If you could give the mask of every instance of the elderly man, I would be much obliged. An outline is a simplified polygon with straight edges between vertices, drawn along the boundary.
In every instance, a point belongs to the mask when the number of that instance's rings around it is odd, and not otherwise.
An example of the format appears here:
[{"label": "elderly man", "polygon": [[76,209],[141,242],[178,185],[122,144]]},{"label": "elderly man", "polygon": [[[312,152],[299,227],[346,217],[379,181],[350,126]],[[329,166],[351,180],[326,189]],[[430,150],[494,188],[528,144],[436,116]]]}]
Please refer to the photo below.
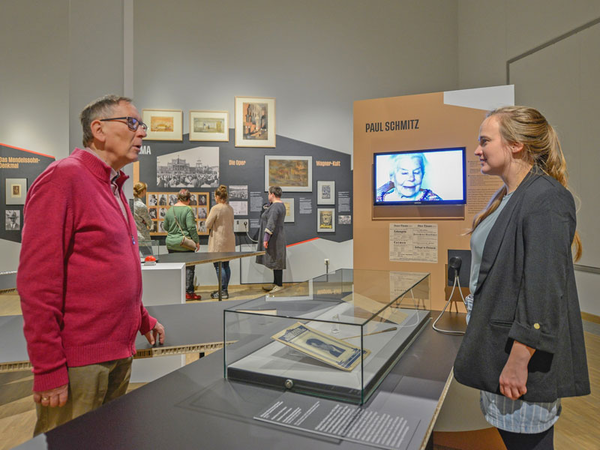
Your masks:
[{"label": "elderly man", "polygon": [[17,279],[24,321],[24,330],[34,374],[33,397],[36,403],[38,419],[34,434],[45,432],[73,418],[92,410],[125,393],[129,382],[136,332],[143,333],[151,344],[164,342],[164,327],[148,314],[141,301],[142,289],[141,268],[138,251],[136,225],[122,190],[127,177],[120,169],[137,159],[146,129],[137,110],[128,97],[106,96],[88,105],[81,114],[84,149],[75,149],[71,155],[50,165],[31,186],[25,207],[21,251]]}]

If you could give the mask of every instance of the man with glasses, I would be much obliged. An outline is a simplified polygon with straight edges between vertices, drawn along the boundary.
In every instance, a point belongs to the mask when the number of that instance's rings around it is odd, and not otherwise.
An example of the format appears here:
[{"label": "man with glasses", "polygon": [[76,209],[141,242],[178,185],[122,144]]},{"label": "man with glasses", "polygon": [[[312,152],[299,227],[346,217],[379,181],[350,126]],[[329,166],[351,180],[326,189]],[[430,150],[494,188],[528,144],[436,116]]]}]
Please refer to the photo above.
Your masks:
[{"label": "man with glasses", "polygon": [[36,404],[38,418],[34,434],[45,432],[73,418],[92,410],[125,393],[129,382],[136,332],[144,334],[150,343],[164,342],[164,327],[142,306],[142,283],[138,249],[136,225],[122,190],[127,176],[120,170],[127,164],[137,160],[147,128],[130,99],[112,95],[98,99],[86,107],[80,115],[83,131],[83,149],[75,149],[71,155],[50,165],[35,181],[29,191],[25,207],[20,260],[17,276],[17,285],[21,300],[28,351],[34,374],[33,397]]}]

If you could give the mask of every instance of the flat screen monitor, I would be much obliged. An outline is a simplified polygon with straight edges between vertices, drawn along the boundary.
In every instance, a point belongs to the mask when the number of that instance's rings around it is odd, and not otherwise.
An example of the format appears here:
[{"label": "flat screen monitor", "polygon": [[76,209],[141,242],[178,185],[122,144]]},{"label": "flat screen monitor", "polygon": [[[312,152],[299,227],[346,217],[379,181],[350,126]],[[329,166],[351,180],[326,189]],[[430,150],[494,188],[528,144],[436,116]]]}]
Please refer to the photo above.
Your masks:
[{"label": "flat screen monitor", "polygon": [[450,204],[455,205],[466,204],[466,177],[465,173],[466,155],[465,147],[448,148],[380,153],[374,153],[374,184],[373,188],[375,205],[439,205]]}]

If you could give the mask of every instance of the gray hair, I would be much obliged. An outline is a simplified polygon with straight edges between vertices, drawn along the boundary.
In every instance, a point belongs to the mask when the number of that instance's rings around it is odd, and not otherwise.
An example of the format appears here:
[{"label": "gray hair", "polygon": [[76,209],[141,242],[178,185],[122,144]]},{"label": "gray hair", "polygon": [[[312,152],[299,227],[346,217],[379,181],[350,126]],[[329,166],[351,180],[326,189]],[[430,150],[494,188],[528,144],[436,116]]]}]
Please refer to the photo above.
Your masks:
[{"label": "gray hair", "polygon": [[392,178],[399,169],[402,161],[408,159],[415,159],[419,160],[420,166],[424,175],[425,171],[425,168],[427,164],[427,161],[425,157],[422,153],[410,153],[402,154],[403,153],[392,156],[391,160],[390,171],[390,175]]},{"label": "gray hair", "polygon": [[282,194],[282,188],[278,186],[271,186],[268,192],[278,198],[281,198]]},{"label": "gray hair", "polygon": [[131,99],[126,97],[110,94],[95,100],[86,106],[80,114],[80,119],[83,131],[83,138],[82,142],[84,147],[88,147],[93,140],[93,134],[91,128],[91,122],[100,118],[108,118],[113,112],[114,108],[121,102],[133,103]]}]

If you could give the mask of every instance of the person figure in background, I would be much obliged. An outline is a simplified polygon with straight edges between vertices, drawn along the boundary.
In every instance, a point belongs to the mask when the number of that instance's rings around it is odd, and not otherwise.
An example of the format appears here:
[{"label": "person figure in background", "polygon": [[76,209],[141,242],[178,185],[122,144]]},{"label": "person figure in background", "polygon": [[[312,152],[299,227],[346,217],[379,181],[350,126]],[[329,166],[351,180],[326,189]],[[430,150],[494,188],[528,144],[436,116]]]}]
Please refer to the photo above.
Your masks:
[{"label": "person figure in background", "polygon": [[[193,240],[196,244],[196,252],[200,247],[198,234],[196,230],[196,224],[193,212],[189,205],[191,195],[189,189],[181,189],[177,195],[178,201],[166,212],[164,223],[164,229],[167,233],[166,244],[169,253],[180,252],[193,252],[194,250],[188,249],[180,245],[183,238],[185,236]],[[186,300],[200,300],[202,296],[195,294],[194,276],[195,278],[195,265],[186,266]]]},{"label": "person figure in background", "polygon": [[256,257],[256,262],[263,265],[268,268],[273,270],[274,276],[274,280],[273,285],[267,286],[263,286],[263,289],[272,293],[279,291],[283,288],[283,271],[286,267],[286,241],[284,229],[284,222],[286,214],[286,210],[285,206],[281,200],[282,190],[280,186],[270,186],[268,193],[268,198],[270,206],[262,213],[259,233],[257,251],[266,250],[265,254]]},{"label": "person figure in background", "polygon": [[134,185],[133,190],[135,200],[134,203],[134,217],[136,224],[137,230],[138,242],[149,242],[151,239],[149,231],[152,227],[152,221],[149,214],[148,209],[142,199],[145,197],[147,190],[147,183],[139,182]]},{"label": "person figure in background", "polygon": [[470,294],[467,298],[468,326],[455,362],[454,373],[458,382],[481,390],[481,409],[487,421],[498,429],[507,449],[553,449],[554,424],[561,413],[561,397],[589,395],[590,388],[582,323],[575,280],[572,249],[577,261],[581,254],[581,245],[576,229],[576,210],[573,197],[567,188],[566,164],[557,135],[543,115],[533,108],[516,106],[499,108],[489,113],[480,128],[479,145],[474,153],[480,160],[482,174],[500,177],[505,184],[492,198],[486,209],[475,218],[471,233],[472,264],[471,269]]},{"label": "person figure in background", "polygon": [[[235,252],[235,236],[233,231],[234,217],[234,213],[233,209],[228,202],[228,192],[226,186],[220,185],[214,192],[215,200],[217,204],[211,208],[210,212],[206,221],[206,227],[209,231],[208,252]],[[231,272],[229,261],[222,262],[221,279],[221,290],[222,298],[229,299],[228,288]],[[211,293],[211,298],[218,298],[218,291]],[[219,263],[214,263],[218,279]]]},{"label": "person figure in background", "polygon": [[36,404],[37,418],[34,435],[46,432],[76,417],[93,410],[126,393],[129,382],[136,332],[142,333],[153,346],[158,336],[162,345],[165,338],[165,328],[147,312],[142,303],[142,280],[135,222],[122,188],[127,176],[120,170],[127,164],[137,161],[147,127],[129,98],[109,95],[90,103],[81,113],[84,149],[75,149],[70,156],[52,163],[32,184],[26,200],[20,258],[17,276],[17,288],[20,295],[28,353],[33,369],[33,399]]}]

